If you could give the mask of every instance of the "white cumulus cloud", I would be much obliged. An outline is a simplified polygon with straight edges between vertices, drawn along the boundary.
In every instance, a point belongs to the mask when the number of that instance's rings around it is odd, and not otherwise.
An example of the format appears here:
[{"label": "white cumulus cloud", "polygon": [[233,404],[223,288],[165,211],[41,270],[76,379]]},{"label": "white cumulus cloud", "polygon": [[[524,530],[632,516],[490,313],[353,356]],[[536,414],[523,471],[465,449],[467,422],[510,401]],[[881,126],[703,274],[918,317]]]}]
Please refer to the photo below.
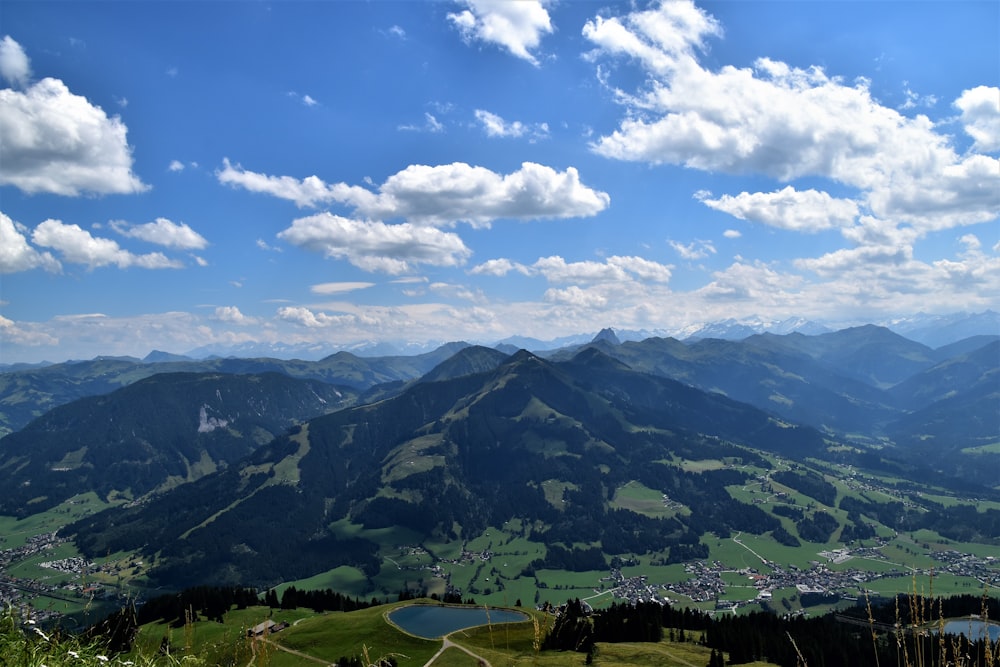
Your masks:
[{"label": "white cumulus cloud", "polygon": [[666,283],[670,281],[672,274],[672,266],[659,263],[636,256],[612,256],[607,259],[608,264],[619,267],[640,280],[656,283]]},{"label": "white cumulus cloud", "polygon": [[208,244],[207,240],[184,223],[176,223],[166,218],[161,217],[152,222],[137,225],[133,225],[120,221],[115,221],[111,223],[113,229],[123,236],[139,239],[147,242],[167,247],[188,250],[198,250],[206,248]]},{"label": "white cumulus cloud", "polygon": [[41,192],[72,196],[87,192],[100,194],[141,192],[149,189],[132,171],[133,158],[127,140],[127,128],[120,118],[107,116],[101,108],[93,105],[86,98],[72,94],[61,80],[46,78],[30,86],[23,92],[11,89],[0,90],[0,151],[3,155],[0,165],[0,184],[14,185],[28,194]]},{"label": "white cumulus cloud", "polygon": [[0,41],[0,76],[13,86],[22,87],[27,86],[32,74],[29,60],[21,45],[8,35]]},{"label": "white cumulus cloud", "polygon": [[220,182],[292,201],[301,207],[314,207],[321,204],[338,203],[351,207],[360,216],[385,220],[399,218],[418,225],[448,226],[462,221],[477,226],[487,226],[494,220],[505,218],[526,220],[593,216],[609,206],[610,198],[606,193],[589,188],[581,182],[578,171],[572,166],[561,172],[544,165],[526,162],[516,171],[506,175],[461,162],[438,166],[412,165],[391,176],[375,191],[342,183],[328,184],[315,175],[299,180],[288,176],[272,176],[248,171],[225,160],[223,169],[217,173]]},{"label": "white cumulus cloud", "polygon": [[465,262],[471,252],[457,235],[429,227],[422,227],[408,223],[388,224],[377,221],[364,221],[345,218],[325,212],[295,220],[289,228],[279,233],[278,237],[297,246],[322,253],[327,257],[346,260],[362,269],[397,274],[408,272],[418,265],[456,266]]},{"label": "white cumulus cloud", "polygon": [[608,301],[607,297],[596,291],[583,289],[575,285],[563,289],[553,288],[547,289],[542,298],[547,302],[576,307],[581,308],[602,308],[607,305]]},{"label": "white cumulus cloud", "polygon": [[964,91],[954,104],[961,112],[961,120],[967,133],[974,139],[976,148],[983,151],[991,152],[1000,150],[1000,87],[979,86],[972,89]]},{"label": "white cumulus cloud", "polygon": [[585,261],[567,262],[562,256],[554,255],[546,257],[541,257],[529,266],[504,258],[491,259],[478,265],[468,272],[474,275],[486,275],[501,277],[513,271],[526,276],[541,276],[551,283],[574,283],[593,284],[619,282],[624,283],[636,280],[653,283],[666,283],[670,280],[673,267],[636,256],[611,256],[602,261]]},{"label": "white cumulus cloud", "polygon": [[568,262],[560,256],[556,255],[538,259],[531,267],[532,272],[542,276],[548,281],[554,283],[585,283],[628,282],[636,279],[658,283],[665,283],[670,280],[672,267],[634,256],[614,256],[606,258],[604,262],[592,261]]},{"label": "white cumulus cloud", "polygon": [[465,9],[461,12],[449,13],[448,18],[467,42],[478,41],[499,45],[515,56],[536,65],[538,61],[532,51],[538,47],[543,36],[554,31],[544,0],[464,0]]},{"label": "white cumulus cloud", "polygon": [[278,309],[277,314],[280,319],[291,322],[310,328],[318,328],[332,326],[340,322],[343,318],[339,316],[332,316],[322,312],[314,312],[308,308],[296,306],[286,306]]},{"label": "white cumulus cloud", "polygon": [[531,270],[522,264],[514,262],[506,258],[498,258],[485,261],[469,270],[469,273],[475,275],[488,275],[497,277],[501,277],[512,271],[517,271],[524,275],[529,275]]},{"label": "white cumulus cloud", "polygon": [[791,186],[786,186],[783,190],[767,193],[753,193],[743,192],[736,196],[724,195],[717,199],[699,197],[704,204],[714,209],[725,212],[739,219],[752,221],[787,230],[813,232],[850,225],[858,215],[858,205],[854,200],[833,198],[827,193],[811,189],[800,192]]},{"label": "white cumulus cloud", "polygon": [[26,229],[14,221],[4,213],[0,212],[0,273],[6,274],[30,270],[36,268],[42,268],[51,272],[57,272],[61,270],[61,264],[48,252],[40,252],[30,245],[25,236]]},{"label": "white cumulus cloud", "polygon": [[[625,111],[617,130],[594,141],[591,149],[607,158],[682,166],[712,172],[763,175],[785,183],[801,178],[825,178],[858,191],[857,203],[891,224],[914,224],[924,231],[990,220],[1000,212],[1000,172],[980,156],[962,156],[926,115],[906,116],[873,98],[867,80],[859,79],[849,84],[817,67],[797,67],[762,56],[750,68],[726,66],[710,71],[699,62],[699,49],[706,38],[723,34],[715,20],[688,0],[678,0],[618,17],[592,19],[584,28],[584,36],[598,47],[589,57],[622,56],[634,59],[647,71],[648,79],[635,90],[614,90]],[[980,87],[966,92],[957,103],[966,127],[979,148],[996,147],[997,88]],[[788,215],[788,198],[772,196],[771,202],[787,210],[766,214],[757,209],[755,216],[787,228],[814,229],[817,221]],[[765,203],[760,195],[754,200],[724,201],[740,211],[745,205]],[[840,219],[850,206],[841,202]],[[802,193],[793,198],[803,203]]]},{"label": "white cumulus cloud", "polygon": [[370,194],[366,189],[357,187],[353,188],[342,184],[329,185],[314,175],[300,180],[289,176],[271,176],[245,170],[239,165],[233,166],[227,158],[223,160],[223,168],[215,173],[222,184],[241,187],[252,192],[262,193],[291,201],[300,207],[314,207],[318,205],[332,202],[347,201]]},{"label": "white cumulus cloud", "polygon": [[359,213],[384,219],[400,217],[419,224],[448,225],[462,221],[477,226],[488,226],[491,221],[502,218],[524,220],[591,216],[605,209],[610,203],[610,197],[605,193],[591,189],[581,183],[578,171],[572,166],[561,172],[544,165],[525,162],[518,171],[503,176],[485,168],[461,163],[437,166],[412,165],[388,178],[380,188],[378,196],[358,206]]},{"label": "white cumulus cloud", "polygon": [[118,116],[109,118],[100,107],[93,105],[84,97],[72,94],[62,81],[49,77],[30,85],[31,70],[29,60],[22,47],[8,35],[0,41],[0,76],[21,90],[10,88],[0,90],[0,183],[13,185],[30,194],[41,192],[72,196],[86,192],[99,194],[143,192],[149,188],[132,171],[132,153],[127,141],[127,128]]},{"label": "white cumulus cloud", "polygon": [[215,319],[219,321],[242,326],[254,325],[260,323],[256,318],[247,316],[242,313],[238,307],[234,306],[221,306],[215,308],[214,315]]},{"label": "white cumulus cloud", "polygon": [[28,347],[53,346],[60,344],[58,338],[46,332],[41,331],[30,323],[24,324],[15,322],[5,317],[0,314],[0,340],[9,345],[19,345]]},{"label": "white cumulus cloud", "polygon": [[151,269],[180,268],[184,265],[167,257],[161,253],[135,254],[120,247],[114,240],[95,237],[75,224],[69,225],[57,220],[49,219],[39,224],[32,233],[32,241],[35,245],[55,249],[66,262],[85,265],[89,269],[112,265],[122,268],[134,267]]}]

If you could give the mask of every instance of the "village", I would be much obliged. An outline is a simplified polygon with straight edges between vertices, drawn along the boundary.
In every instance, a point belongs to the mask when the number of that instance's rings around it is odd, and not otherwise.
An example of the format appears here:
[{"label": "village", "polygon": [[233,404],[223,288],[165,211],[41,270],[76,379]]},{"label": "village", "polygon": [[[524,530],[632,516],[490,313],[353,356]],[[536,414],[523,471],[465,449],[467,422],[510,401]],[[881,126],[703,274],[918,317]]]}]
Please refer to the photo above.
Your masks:
[{"label": "village", "polygon": [[[686,582],[650,585],[647,576],[624,577],[618,569],[612,570],[611,576],[601,580],[614,582],[613,594],[615,598],[633,603],[650,601],[666,604],[683,605],[682,597],[696,603],[715,600],[715,611],[735,611],[741,607],[771,602],[773,591],[795,587],[799,595],[815,594],[828,599],[834,598],[853,600],[867,594],[866,584],[888,578],[917,577],[930,579],[943,573],[975,579],[991,590],[1000,585],[1000,562],[994,557],[983,557],[955,551],[938,551],[930,554],[942,567],[917,571],[895,566],[883,572],[854,568],[834,570],[821,561],[812,561],[808,570],[793,565],[785,566],[772,562],[767,563],[768,572],[764,573],[755,568],[731,569],[718,562],[698,561],[685,565],[685,572],[692,575]],[[875,548],[842,549],[818,553],[831,564],[841,564],[857,557],[885,560]],[[732,586],[723,579],[725,572],[747,577],[747,586],[756,589],[756,596],[748,598],[727,599],[727,589]],[[606,592],[595,588],[595,597]]]},{"label": "village", "polygon": [[70,575],[69,581],[65,577],[57,577],[62,583],[48,583],[45,578],[35,579],[14,577],[9,574],[11,567],[26,560],[38,557],[67,541],[53,532],[30,536],[23,546],[0,550],[0,605],[15,609],[26,619],[30,619],[41,625],[59,624],[65,620],[65,614],[54,608],[58,602],[84,606],[96,600],[106,600],[114,603],[121,595],[115,587],[88,580],[91,575],[98,573],[109,575],[118,574],[121,568],[118,564],[99,566],[81,557],[72,557],[39,562],[39,567],[51,570],[54,575]]},{"label": "village", "polygon": [[[579,595],[581,599],[595,605],[603,597],[627,603],[650,602],[678,606],[713,603],[715,612],[735,612],[741,608],[755,605],[770,607],[774,592],[794,588],[799,597],[813,595],[827,601],[839,599],[857,599],[868,593],[871,582],[889,578],[934,577],[945,573],[974,580],[989,588],[1000,588],[1000,562],[993,556],[984,557],[952,550],[929,551],[929,556],[940,565],[933,568],[916,570],[890,564],[881,552],[884,542],[873,546],[849,548],[842,547],[820,551],[807,569],[761,559],[760,567],[733,568],[717,560],[692,561],[683,566],[688,579],[677,582],[651,584],[648,575],[625,576],[623,569],[635,570],[636,561],[614,559],[608,575],[601,577],[588,595]],[[29,538],[23,546],[0,551],[0,604],[16,608],[41,625],[59,622],[64,614],[52,608],[59,602],[85,605],[96,600],[114,601],[120,594],[118,588],[96,582],[94,575],[121,576],[122,568],[142,565],[139,561],[98,565],[79,556],[39,561],[39,567],[51,570],[57,583],[49,583],[44,579],[17,578],[9,574],[11,567],[28,559],[36,558],[66,542],[55,533],[45,533]],[[385,559],[401,570],[424,571],[448,584],[448,593],[462,595],[463,591],[450,587],[450,568],[471,566],[479,568],[491,563],[496,554],[490,549],[463,550],[457,558],[444,559],[421,565],[403,565],[391,558]],[[841,566],[854,559],[882,562],[893,566],[879,571]],[[429,553],[421,546],[405,546],[398,549],[401,556],[428,557]],[[737,535],[731,539],[749,551]]]},{"label": "village", "polygon": [[[651,584],[648,575],[626,576],[620,567],[612,567],[609,574],[598,581],[591,594],[580,596],[582,601],[594,604],[604,596],[633,604],[645,602],[683,606],[687,604],[714,602],[714,612],[735,612],[741,608],[756,605],[770,608],[775,590],[794,589],[799,598],[810,596],[828,602],[839,600],[858,600],[867,594],[878,597],[867,585],[879,580],[918,577],[926,580],[945,574],[973,579],[988,588],[1000,587],[1000,562],[993,556],[983,557],[951,550],[933,551],[928,555],[942,565],[933,568],[913,569],[889,563],[880,550],[886,543],[881,540],[874,546],[822,550],[806,569],[763,560],[760,568],[748,567],[735,569],[718,561],[701,560],[685,564],[684,569],[689,578],[682,582]],[[493,553],[464,551],[460,558],[401,569],[424,570],[450,583],[451,577],[444,565],[468,565],[491,562]],[[854,559],[879,561],[892,566],[878,571],[861,568],[831,568],[830,565],[842,565]],[[403,547],[403,552],[427,554],[419,547]],[[733,584],[733,577],[723,575],[735,575],[746,580],[745,584]],[[448,586],[449,593],[462,595],[464,591]],[[748,591],[736,589],[753,589],[753,595],[746,595]]]}]

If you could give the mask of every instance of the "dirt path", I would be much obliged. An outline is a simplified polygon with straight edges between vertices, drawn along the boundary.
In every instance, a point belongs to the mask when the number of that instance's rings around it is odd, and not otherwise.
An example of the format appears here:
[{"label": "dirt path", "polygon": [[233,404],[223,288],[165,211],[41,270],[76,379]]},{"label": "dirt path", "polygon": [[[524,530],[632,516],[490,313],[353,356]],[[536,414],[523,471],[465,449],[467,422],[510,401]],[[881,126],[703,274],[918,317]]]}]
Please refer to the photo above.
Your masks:
[{"label": "dirt path", "polygon": [[[304,659],[324,665],[330,665],[330,662],[284,646],[268,639],[263,639],[262,642],[276,649],[296,656]],[[248,666],[254,664],[254,660],[252,658]]]},{"label": "dirt path", "polygon": [[680,663],[689,667],[702,667],[690,662],[678,656],[664,646],[656,644],[651,645],[651,646],[655,652],[660,653],[672,660],[678,663]]},{"label": "dirt path", "polygon": [[429,667],[449,648],[454,648],[464,652],[480,663],[481,667],[491,667],[491,663],[481,656],[476,654],[465,647],[455,643],[446,636],[443,639],[442,647],[425,663],[424,667]]},{"label": "dirt path", "polygon": [[748,551],[761,561],[765,565],[767,564],[767,560],[748,546],[743,543],[739,538],[743,531],[739,531],[733,538],[732,536],[732,541],[742,547]]}]

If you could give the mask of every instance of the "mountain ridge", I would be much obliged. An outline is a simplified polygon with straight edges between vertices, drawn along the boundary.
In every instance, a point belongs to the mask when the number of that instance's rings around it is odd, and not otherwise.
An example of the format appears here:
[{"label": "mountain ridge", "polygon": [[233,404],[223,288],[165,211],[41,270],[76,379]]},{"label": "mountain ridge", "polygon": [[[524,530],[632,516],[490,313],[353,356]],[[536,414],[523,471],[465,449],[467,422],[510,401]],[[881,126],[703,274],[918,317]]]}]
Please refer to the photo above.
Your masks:
[{"label": "mountain ridge", "polygon": [[[754,453],[728,443],[730,438],[773,451],[794,452],[804,456],[826,447],[822,436],[812,429],[784,424],[750,406],[667,379],[633,371],[594,349],[566,362],[552,362],[522,350],[491,370],[444,380],[414,384],[396,397],[319,417],[253,452],[241,463],[162,495],[155,504],[113,509],[71,527],[85,553],[163,545],[159,576],[176,584],[195,571],[207,579],[225,582],[228,571],[291,578],[313,574],[315,554],[329,549],[341,555],[334,561],[371,569],[371,546],[328,527],[341,521],[370,530],[397,525],[426,536],[456,537],[456,525],[465,533],[518,516],[535,517],[551,525],[553,540],[572,543],[571,534],[608,540],[609,546],[627,538],[616,527],[595,524],[588,514],[606,505],[606,491],[634,478],[664,475],[660,483],[677,487],[698,510],[688,522],[644,523],[651,539],[672,541],[701,531],[704,522],[719,520],[735,527],[741,520],[714,484],[692,487],[682,474],[667,466],[650,467],[655,459],[716,453],[754,461]],[[541,490],[544,481],[557,478],[580,489],[583,495],[566,497],[577,513],[554,507]],[[265,540],[252,533],[259,522],[284,524]],[[295,515],[295,525],[281,518]]]},{"label": "mountain ridge", "polygon": [[56,408],[0,440],[0,484],[7,490],[0,502],[0,513],[20,516],[52,507],[76,494],[94,490],[104,498],[115,492],[138,498],[150,492],[191,481],[233,463],[297,423],[351,403],[351,390],[312,380],[299,380],[277,373],[250,375],[167,373],[145,378],[107,394],[85,398]]}]

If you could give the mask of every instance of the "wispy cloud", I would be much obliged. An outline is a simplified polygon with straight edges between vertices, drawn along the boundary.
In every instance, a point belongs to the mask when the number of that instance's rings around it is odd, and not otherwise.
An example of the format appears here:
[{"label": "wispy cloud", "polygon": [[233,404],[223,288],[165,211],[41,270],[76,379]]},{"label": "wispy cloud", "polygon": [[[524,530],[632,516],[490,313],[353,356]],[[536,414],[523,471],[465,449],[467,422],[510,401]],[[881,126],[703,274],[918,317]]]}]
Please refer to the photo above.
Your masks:
[{"label": "wispy cloud", "polygon": [[425,111],[423,124],[405,124],[397,126],[397,129],[401,131],[420,132],[425,132],[435,134],[445,132],[445,125],[437,119],[433,114]]},{"label": "wispy cloud", "polygon": [[526,124],[519,121],[506,122],[501,116],[485,110],[479,109],[475,111],[475,118],[481,124],[488,137],[515,138],[527,137],[535,140],[548,137],[550,127],[545,123]]},{"label": "wispy cloud", "polygon": [[367,282],[331,282],[312,285],[309,290],[316,294],[327,295],[345,293],[374,287],[375,283]]},{"label": "wispy cloud", "polygon": [[673,240],[668,240],[668,244],[685,260],[696,260],[705,258],[716,253],[716,250],[711,241],[699,240],[686,244]]}]

